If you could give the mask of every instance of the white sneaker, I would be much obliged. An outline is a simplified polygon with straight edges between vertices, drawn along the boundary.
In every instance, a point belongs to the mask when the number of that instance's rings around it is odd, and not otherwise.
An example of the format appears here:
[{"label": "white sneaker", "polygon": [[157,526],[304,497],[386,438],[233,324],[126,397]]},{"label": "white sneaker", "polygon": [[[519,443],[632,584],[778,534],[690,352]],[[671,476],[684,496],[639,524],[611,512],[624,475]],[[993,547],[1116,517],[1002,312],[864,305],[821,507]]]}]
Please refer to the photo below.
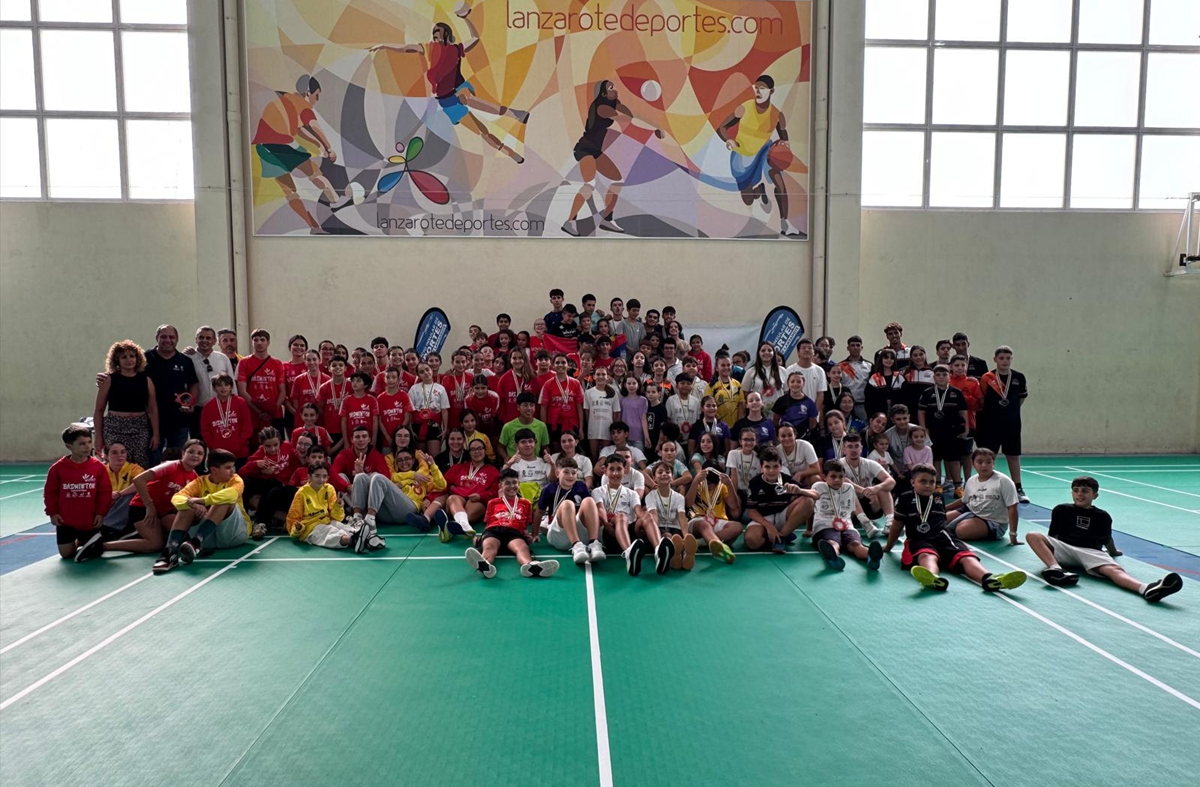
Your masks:
[{"label": "white sneaker", "polygon": [[599,228],[607,231],[624,234],[627,231],[618,224],[617,224],[615,220],[601,217],[599,224]]},{"label": "white sneaker", "polygon": [[576,542],[571,546],[571,551],[573,562],[577,565],[583,565],[589,561],[588,548],[581,542]]},{"label": "white sneaker", "polygon": [[363,525],[364,519],[363,515],[360,513],[353,513],[347,521],[347,524],[353,529],[358,529]]},{"label": "white sneaker", "polygon": [[607,558],[603,545],[599,540],[594,540],[588,547],[589,562],[594,563],[603,562]]},{"label": "white sneaker", "polygon": [[864,533],[868,539],[876,539],[883,535],[884,531],[876,525],[875,521],[869,521],[864,527]]},{"label": "white sneaker", "polygon": [[372,533],[375,532],[376,526],[376,520],[375,516],[371,514],[367,514],[363,520],[363,524],[369,528]]},{"label": "white sneaker", "polygon": [[558,560],[547,560],[545,561],[533,561],[522,566],[520,570],[521,575],[525,577],[536,578],[548,578],[558,571],[559,565]]},{"label": "white sneaker", "polygon": [[480,551],[470,546],[465,552],[465,558],[473,570],[478,572],[485,578],[491,578],[495,576],[496,572],[496,567],[484,559]]}]

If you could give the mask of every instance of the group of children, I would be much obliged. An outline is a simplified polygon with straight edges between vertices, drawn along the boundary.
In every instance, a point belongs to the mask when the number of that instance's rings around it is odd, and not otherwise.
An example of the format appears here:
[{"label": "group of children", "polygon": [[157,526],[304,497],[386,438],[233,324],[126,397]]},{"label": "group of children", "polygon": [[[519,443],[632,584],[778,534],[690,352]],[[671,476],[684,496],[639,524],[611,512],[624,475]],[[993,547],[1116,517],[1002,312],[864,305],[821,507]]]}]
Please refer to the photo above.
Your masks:
[{"label": "group of children", "polygon": [[[380,337],[352,352],[324,340],[312,351],[302,335],[290,338],[291,363],[271,359],[269,332],[254,331],[254,355],[228,357],[237,374],[213,373],[210,400],[200,403],[199,434],[173,449],[182,452],[146,470],[128,460],[125,446],[110,439],[104,449],[108,465],[91,458],[91,433],[79,426],[63,433],[71,454],[52,467],[45,494],[63,556],[85,561],[107,551],[158,552],[155,574],[189,563],[203,552],[262,538],[275,526],[308,545],[363,551],[386,547],[378,523],[410,525],[448,542],[461,535],[473,540],[465,558],[482,577],[494,576],[497,555],[511,552],[525,577],[547,577],[558,571],[558,561],[534,559],[530,546],[542,539],[580,565],[602,561],[614,547],[634,577],[650,555],[657,573],[692,569],[701,545],[724,562],[734,563],[733,543],[740,537],[746,549],[785,552],[800,537],[809,538],[831,569],[843,570],[847,553],[874,571],[904,532],[902,564],[922,586],[945,590],[943,571],[959,572],[989,591],[1018,587],[1024,573],[987,574],[965,541],[1004,539],[1019,545],[1017,505],[1028,500],[1020,486],[1020,408],[1029,391],[1006,346],[996,349],[994,372],[971,354],[965,334],[937,342],[937,363],[931,367],[922,347],[901,342],[903,327],[891,322],[884,331],[887,344],[866,361],[861,337],[850,337],[845,360],[833,362],[834,339],[801,340],[792,366],[767,342],[751,355],[722,348],[710,357],[697,334],[687,338],[670,307],[640,317],[641,303],[614,298],[605,314],[588,294],[579,311],[557,289],[550,292],[552,310],[528,332],[512,333],[509,315],[498,315],[495,334],[471,326],[472,343],[451,352],[451,370],[443,376],[438,352],[420,358]],[[1094,479],[1076,479],[1074,514],[1056,512],[1049,537],[1028,536],[1051,584],[1073,584],[1077,567],[1158,600],[1181,587],[1177,574],[1147,585],[1128,577],[1099,547],[1115,552],[1109,519],[1078,490],[1099,491]],[[994,470],[996,452],[1006,454],[1012,478]],[[269,365],[271,385],[253,385]]]}]

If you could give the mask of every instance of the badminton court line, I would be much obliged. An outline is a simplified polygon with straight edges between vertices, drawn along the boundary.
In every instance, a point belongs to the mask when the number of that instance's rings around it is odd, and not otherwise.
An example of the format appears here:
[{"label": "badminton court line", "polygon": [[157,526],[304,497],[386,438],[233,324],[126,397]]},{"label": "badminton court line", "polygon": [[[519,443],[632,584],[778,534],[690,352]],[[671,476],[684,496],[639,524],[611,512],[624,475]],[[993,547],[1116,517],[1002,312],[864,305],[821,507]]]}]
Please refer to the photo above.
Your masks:
[{"label": "badminton court line", "polygon": [[[1200,660],[1200,652],[1186,646],[1148,627],[1107,608],[1065,588],[1052,585],[1040,577],[1028,572],[1027,576],[1040,582],[1116,619],[1148,634]],[[984,550],[977,547],[972,547],[973,550],[1013,569],[1024,571],[1021,567]]]},{"label": "badminton court line", "polygon": [[[1081,468],[1086,472],[1104,472],[1108,471],[1146,473],[1173,472],[1196,473],[1200,468],[1200,464],[1178,464],[1174,465],[1103,466],[1092,468]],[[1063,465],[1045,466],[1037,465],[1036,469],[1046,471],[1059,472],[1073,469]]]},{"label": "badminton court line", "polygon": [[1200,710],[1200,702],[1174,688],[1114,655],[1087,640],[1075,633],[1015,600],[1003,592],[994,594],[1032,617],[1056,630],[1135,675],[1143,679],[1167,693],[1185,702],[1197,710]]},{"label": "badminton court line", "polygon": [[[1097,471],[1090,471],[1092,474],[1128,483],[1177,494],[1200,498],[1200,494],[1185,491],[1172,488],[1155,485]],[[1080,472],[1088,472],[1072,466],[1069,470]]]},{"label": "badminton court line", "polygon": [[600,787],[613,787],[604,684],[598,629],[592,565],[588,563],[584,565],[585,575],[593,690]]},{"label": "badminton court line", "polygon": [[0,480],[0,484],[4,484],[25,481],[31,479],[37,478],[40,476],[31,475],[27,475],[14,478],[5,478],[2,480]]},{"label": "badminton court line", "polygon": [[32,684],[6,700],[0,703],[0,712],[63,674],[166,609],[203,587],[248,558],[276,541],[280,537],[273,537],[255,549],[187,589],[121,629]]},{"label": "badminton court line", "polygon": [[71,619],[105,601],[151,577],[152,573],[148,572],[134,580],[75,610],[28,634],[0,649],[0,656]]},{"label": "badminton court line", "polygon": [[[256,558],[248,562],[345,562],[349,563],[367,561],[399,561],[412,560],[416,561],[465,560],[462,555],[410,556],[301,557]],[[819,554],[816,550],[793,550],[778,557]],[[775,554],[768,551],[734,552],[739,556],[771,556]],[[194,563],[227,563],[234,559],[209,558],[195,559]],[[564,559],[568,556],[566,552],[549,554],[535,555],[535,557],[546,559],[560,557]],[[514,555],[497,555],[495,559],[514,559]],[[714,557],[708,554],[697,554],[697,558]],[[237,562],[246,559],[248,555],[235,560]]]},{"label": "badminton court line", "polygon": [[37,492],[43,491],[43,487],[36,487],[31,489],[1,497],[0,496],[0,501],[11,499],[20,496]]},{"label": "badminton court line", "polygon": [[[1200,515],[1200,511],[1181,507],[1144,498],[1106,488],[1103,493],[1134,499],[1142,502],[1156,505],[1195,515]],[[1023,470],[1025,472],[1045,478],[1063,483],[1070,484],[1072,480],[1059,478],[1054,476],[1031,470]]]}]

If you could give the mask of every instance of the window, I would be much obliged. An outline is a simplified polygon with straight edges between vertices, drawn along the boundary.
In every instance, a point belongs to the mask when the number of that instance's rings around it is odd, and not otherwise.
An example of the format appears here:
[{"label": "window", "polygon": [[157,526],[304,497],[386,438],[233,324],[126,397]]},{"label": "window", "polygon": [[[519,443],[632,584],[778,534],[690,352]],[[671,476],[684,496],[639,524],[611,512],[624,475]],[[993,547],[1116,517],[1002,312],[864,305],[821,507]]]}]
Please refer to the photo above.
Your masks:
[{"label": "window", "polygon": [[189,200],[194,198],[186,0],[0,0],[0,199],[99,200]]},{"label": "window", "polygon": [[1195,96],[1200,80],[1200,2],[1196,0],[867,0],[864,100],[862,199],[863,206],[987,209],[1181,210],[1188,192],[1200,190],[1200,105]]}]

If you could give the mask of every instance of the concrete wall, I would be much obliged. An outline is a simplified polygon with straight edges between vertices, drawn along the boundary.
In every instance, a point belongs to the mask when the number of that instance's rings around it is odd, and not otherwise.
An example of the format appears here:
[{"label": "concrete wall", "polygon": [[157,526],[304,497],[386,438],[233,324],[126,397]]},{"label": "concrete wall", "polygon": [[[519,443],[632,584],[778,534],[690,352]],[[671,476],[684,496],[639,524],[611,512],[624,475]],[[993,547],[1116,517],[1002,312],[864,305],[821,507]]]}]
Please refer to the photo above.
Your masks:
[{"label": "concrete wall", "polygon": [[102,369],[107,348],[116,340],[131,338],[147,349],[154,346],[154,330],[161,322],[174,322],[187,337],[197,324],[194,210],[190,203],[154,204],[14,203],[0,203],[0,437],[0,460],[41,459],[61,455],[60,431],[71,421],[92,413],[95,397],[94,373]]}]

